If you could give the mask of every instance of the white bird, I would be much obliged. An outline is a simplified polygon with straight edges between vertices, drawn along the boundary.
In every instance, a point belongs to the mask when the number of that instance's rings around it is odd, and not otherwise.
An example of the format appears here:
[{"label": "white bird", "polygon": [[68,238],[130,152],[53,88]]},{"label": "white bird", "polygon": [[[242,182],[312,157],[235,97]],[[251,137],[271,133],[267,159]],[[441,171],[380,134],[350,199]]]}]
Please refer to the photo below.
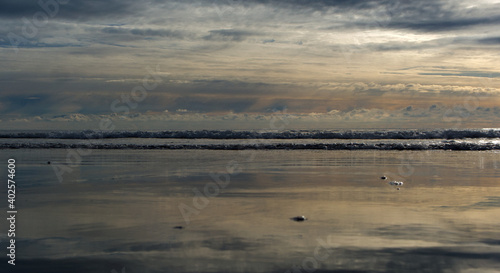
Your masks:
[{"label": "white bird", "polygon": [[[387,183],[390,185],[395,185],[402,186],[404,183],[401,181],[391,181]],[[381,179],[384,180],[388,179],[388,177],[386,176],[382,176]]]}]

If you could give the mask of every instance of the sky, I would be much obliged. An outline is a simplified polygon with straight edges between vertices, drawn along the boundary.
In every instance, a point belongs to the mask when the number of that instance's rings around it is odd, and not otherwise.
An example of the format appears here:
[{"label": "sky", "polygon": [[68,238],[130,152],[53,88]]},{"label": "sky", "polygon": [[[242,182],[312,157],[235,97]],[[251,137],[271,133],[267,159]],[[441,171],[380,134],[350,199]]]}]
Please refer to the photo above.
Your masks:
[{"label": "sky", "polygon": [[99,1],[53,0],[32,1],[22,0],[2,0],[0,8],[0,129],[99,129],[100,121],[110,119],[118,128],[157,129],[266,129],[274,118],[286,119],[287,128],[467,128],[500,127],[500,0],[471,0],[459,1],[431,0],[411,1],[389,0],[323,0],[319,1],[241,0],[174,1],[152,0],[142,1],[120,0]]}]

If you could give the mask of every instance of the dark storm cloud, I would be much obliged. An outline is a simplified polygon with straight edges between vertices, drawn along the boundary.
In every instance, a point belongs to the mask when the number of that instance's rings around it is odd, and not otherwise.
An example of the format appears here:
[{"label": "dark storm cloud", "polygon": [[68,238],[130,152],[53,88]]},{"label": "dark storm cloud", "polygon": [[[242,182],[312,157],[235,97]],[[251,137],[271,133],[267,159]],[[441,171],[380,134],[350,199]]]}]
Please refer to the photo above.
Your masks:
[{"label": "dark storm cloud", "polygon": [[40,110],[46,106],[46,101],[49,96],[45,94],[36,94],[32,95],[12,95],[2,96],[1,99],[6,102],[7,102],[5,108],[2,112],[6,113],[17,112],[15,111],[23,112],[30,115],[37,115],[42,114]]},{"label": "dark storm cloud", "polygon": [[[302,7],[318,9],[322,9],[330,7],[340,8],[345,9],[366,9],[373,8],[379,5],[386,5],[394,1],[386,1],[364,0],[321,0],[317,1],[299,0],[290,0],[292,1],[284,0],[254,0],[252,1],[247,1],[262,4],[267,4],[281,6],[296,7],[300,8]],[[228,1],[215,1],[223,3]]]},{"label": "dark storm cloud", "polygon": [[[79,44],[61,43],[51,43],[51,44],[33,41],[28,41],[28,42],[17,45],[18,48],[47,48],[68,47],[80,47],[83,45]],[[11,48],[13,47],[11,43],[7,41],[3,40],[4,41],[0,40],[0,48]]]},{"label": "dark storm cloud", "polygon": [[448,11],[449,5],[447,1],[437,0],[408,1],[400,0],[322,0],[318,1],[296,0],[289,1],[287,0],[255,0],[250,2],[299,9],[309,8],[322,10],[330,8],[343,12],[350,11],[360,12],[362,14],[367,11],[374,10],[381,10],[386,11],[388,15],[415,18],[418,16],[433,17],[447,15],[451,15],[452,13]]},{"label": "dark storm cloud", "polygon": [[128,29],[117,27],[106,27],[101,30],[101,32],[108,34],[126,34],[130,33],[130,30]]},{"label": "dark storm cloud", "polygon": [[436,72],[431,72],[419,73],[419,75],[428,75],[447,76],[468,77],[477,77],[492,78],[496,78],[500,77],[500,73],[496,72],[473,71],[472,71],[463,71],[454,73]]},{"label": "dark storm cloud", "polygon": [[184,34],[180,31],[165,29],[153,29],[149,28],[145,29],[134,28],[130,29],[131,28],[115,27],[106,27],[101,30],[102,33],[109,34],[128,34],[147,37],[148,36],[168,37],[175,38],[183,38]]},{"label": "dark storm cloud", "polygon": [[[428,15],[421,14],[420,21],[416,18],[408,18],[411,20],[404,20],[407,18],[397,18],[388,24],[388,28],[403,29],[409,29],[424,32],[431,32],[448,31],[467,28],[476,26],[485,25],[496,25],[500,23],[500,16],[495,16],[483,18],[453,18],[451,17],[443,19],[432,19],[428,17]],[[426,17],[430,20],[426,20],[425,16]]]},{"label": "dark storm cloud", "polygon": [[[450,38],[442,38],[419,42],[398,42],[376,43],[369,43],[362,46],[358,46],[358,49],[365,47],[375,51],[394,51],[415,50],[419,50],[437,48],[441,48],[452,45],[461,46],[466,45],[470,46],[477,45],[493,45],[500,44],[500,37],[484,38],[478,38],[466,36],[462,37],[458,37]],[[350,47],[355,48],[355,44]]]},{"label": "dark storm cloud", "polygon": [[440,41],[429,41],[425,42],[418,43],[410,42],[401,42],[379,43],[375,43],[367,44],[365,47],[375,51],[393,51],[416,50],[420,50],[440,47],[445,45],[450,44],[450,42],[444,43]]},{"label": "dark storm cloud", "polygon": [[[465,82],[474,76],[475,80],[500,77],[496,64],[496,45],[500,44],[500,36],[495,26],[500,23],[500,6],[486,2],[430,0],[414,1],[392,0],[287,0],[193,0],[101,1],[93,0],[83,1],[71,0],[59,6],[58,14],[32,36],[23,34],[24,17],[31,21],[35,13],[44,11],[37,1],[8,0],[0,2],[0,49],[3,53],[4,68],[0,73],[4,100],[0,102],[0,113],[33,115],[78,113],[91,114],[110,112],[110,103],[137,85],[145,72],[142,66],[160,64],[171,76],[150,93],[148,98],[136,111],[173,112],[183,108],[192,113],[202,113],[230,111],[237,114],[287,108],[307,113],[351,107],[373,107],[373,97],[391,93],[392,87],[363,87],[362,92],[350,85],[336,85],[330,81],[363,82],[375,73],[389,83],[406,83],[409,79],[400,72],[426,80],[440,85],[443,78]],[[423,89],[430,93],[451,94],[468,94],[470,88],[449,91],[446,87],[418,87],[393,87],[405,94],[418,94]],[[433,65],[444,63],[461,63],[463,55],[478,56],[460,68],[432,70]],[[405,58],[405,65],[420,68],[414,70],[390,72],[400,66],[391,60]],[[411,104],[416,106],[406,114],[420,115],[418,103],[403,102],[397,109],[403,109]],[[16,45],[7,36],[11,33],[28,38]],[[334,96],[345,97],[346,103],[326,102]],[[2,48],[20,49],[17,56]],[[423,53],[435,57],[423,61]],[[362,58],[367,63],[359,63],[360,71],[354,68]],[[387,56],[382,62],[377,58],[383,55]]]},{"label": "dark storm cloud", "polygon": [[496,45],[500,44],[500,37],[492,37],[488,38],[480,39],[477,41],[479,44],[492,45]]},{"label": "dark storm cloud", "polygon": [[[357,19],[343,22],[344,27],[361,27],[366,25],[397,29],[409,29],[422,32],[434,32],[460,29],[482,25],[492,25],[500,23],[500,16],[493,11],[500,8],[496,6],[486,7],[479,7],[475,9],[467,10],[458,2],[425,0],[421,1],[386,0],[379,1],[373,0],[329,0],[313,1],[299,0],[287,1],[283,0],[219,1],[175,1],[121,1],[117,0],[103,1],[91,0],[87,1],[70,1],[66,4],[60,6],[57,17],[70,20],[85,21],[98,18],[105,19],[122,19],[141,15],[142,11],[160,9],[168,10],[165,5],[171,5],[176,8],[193,6],[216,7],[222,15],[229,8],[239,7],[249,9],[257,5],[267,5],[274,8],[290,10],[294,13],[298,12],[305,14],[315,11],[323,12],[329,10],[335,13],[347,15],[352,12],[357,14]],[[0,17],[11,18],[32,17],[36,12],[43,11],[36,1],[22,0],[7,0],[1,2]],[[227,29],[210,34],[222,37],[231,38],[235,41],[241,40],[248,33],[229,33]],[[281,15],[277,13],[275,19],[280,19]],[[335,28],[339,27],[335,24]]]},{"label": "dark storm cloud", "polygon": [[[72,78],[62,74],[49,74],[46,78],[28,73],[10,73],[4,74],[0,73],[0,81],[5,91],[0,96],[4,106],[0,110],[0,114],[17,114],[24,113],[30,115],[41,115],[49,113],[62,113],[64,108],[71,106],[81,114],[105,113],[110,111],[110,104],[135,86],[136,82],[127,82],[113,81],[114,77],[110,75],[99,75],[100,78]],[[287,86],[271,85],[259,83],[251,83],[216,80],[200,80],[193,83],[183,84],[168,83],[160,84],[155,90],[150,92],[147,99],[136,109],[141,111],[145,109],[156,111],[184,109],[193,112],[199,112],[204,113],[208,112],[229,111],[240,113],[246,111],[257,103],[258,98],[246,96],[250,94],[263,96],[272,90],[287,89]],[[44,92],[40,93],[32,90],[49,90],[52,92]],[[168,94],[173,97],[165,97],[161,94]],[[28,99],[36,96],[38,100]]]},{"label": "dark storm cloud", "polygon": [[227,111],[232,111],[236,113],[243,112],[252,106],[256,101],[256,99],[244,98],[230,98],[214,97],[210,98],[204,97],[196,97],[184,96],[175,100],[171,107],[171,108],[176,109],[184,109],[191,110],[193,109],[200,112]]},{"label": "dark storm cloud", "polygon": [[[308,1],[273,1],[255,1],[277,5],[284,7],[302,6],[302,7],[322,10],[332,8],[334,12],[343,14],[351,12],[356,13],[358,18],[355,20],[348,20],[340,24],[345,28],[361,28],[365,27],[376,28],[401,29],[407,29],[420,32],[438,32],[462,29],[484,25],[495,25],[500,23],[500,16],[493,11],[500,10],[500,6],[481,7],[468,10],[456,2],[423,0],[425,1],[405,1],[397,0],[375,1],[315,1],[313,4]],[[339,29],[338,21],[332,26],[325,29]]]},{"label": "dark storm cloud", "polygon": [[409,29],[422,32],[433,32],[453,30],[482,25],[491,25],[500,22],[500,17],[498,14],[490,14],[474,9],[469,10],[459,4],[459,2],[445,1],[432,1],[427,0],[423,1],[383,1],[381,5],[386,11],[386,13],[390,18],[388,22],[383,26],[388,28],[401,29]]},{"label": "dark storm cloud", "polygon": [[134,29],[130,30],[130,33],[134,35],[145,36],[154,36],[167,37],[171,37],[182,38],[183,36],[182,32],[172,30],[168,30],[162,29],[164,30],[146,29]]},{"label": "dark storm cloud", "polygon": [[242,30],[228,29],[221,29],[219,30],[211,30],[209,35],[203,37],[203,39],[213,41],[238,41],[236,42],[242,41],[251,36],[255,35],[256,34],[249,31]]},{"label": "dark storm cloud", "polygon": [[[149,3],[138,3],[134,1],[109,0],[107,1],[90,0],[82,1],[66,1],[59,1],[59,12],[55,15],[60,18],[75,20],[91,20],[97,18],[111,18],[117,16],[125,16],[130,15],[147,7]],[[13,18],[20,18],[25,17],[30,18],[36,13],[44,10],[38,3],[38,1],[24,0],[3,0],[0,5],[0,17]],[[41,2],[45,3],[48,1],[43,1]],[[51,10],[55,10],[52,6]]]}]

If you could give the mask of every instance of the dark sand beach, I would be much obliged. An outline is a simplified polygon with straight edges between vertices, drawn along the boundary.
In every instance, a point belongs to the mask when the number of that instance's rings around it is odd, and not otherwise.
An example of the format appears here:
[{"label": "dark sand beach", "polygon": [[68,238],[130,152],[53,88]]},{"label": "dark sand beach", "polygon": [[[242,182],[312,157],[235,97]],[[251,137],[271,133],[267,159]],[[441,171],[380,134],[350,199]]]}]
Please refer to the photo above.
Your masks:
[{"label": "dark sand beach", "polygon": [[[64,149],[19,149],[3,151],[2,160],[12,157],[18,159],[18,211],[17,272],[200,272],[494,272],[500,267],[500,197],[498,151],[256,151],[166,150],[92,150],[72,172],[65,174],[62,183],[57,180],[52,166],[64,160],[68,152]],[[379,178],[383,175],[405,182],[403,186],[392,186]],[[297,222],[289,218],[306,215],[307,221]],[[8,227],[4,220],[1,224],[2,231]]]}]

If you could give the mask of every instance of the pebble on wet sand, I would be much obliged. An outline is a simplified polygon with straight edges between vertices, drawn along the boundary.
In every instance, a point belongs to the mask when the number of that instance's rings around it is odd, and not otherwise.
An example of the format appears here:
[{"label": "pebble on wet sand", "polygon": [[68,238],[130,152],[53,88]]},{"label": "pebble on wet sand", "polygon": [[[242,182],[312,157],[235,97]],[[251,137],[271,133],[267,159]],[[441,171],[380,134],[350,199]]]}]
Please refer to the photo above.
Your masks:
[{"label": "pebble on wet sand", "polygon": [[292,218],[291,219],[291,220],[299,222],[307,220],[308,219],[304,216],[297,216]]}]

